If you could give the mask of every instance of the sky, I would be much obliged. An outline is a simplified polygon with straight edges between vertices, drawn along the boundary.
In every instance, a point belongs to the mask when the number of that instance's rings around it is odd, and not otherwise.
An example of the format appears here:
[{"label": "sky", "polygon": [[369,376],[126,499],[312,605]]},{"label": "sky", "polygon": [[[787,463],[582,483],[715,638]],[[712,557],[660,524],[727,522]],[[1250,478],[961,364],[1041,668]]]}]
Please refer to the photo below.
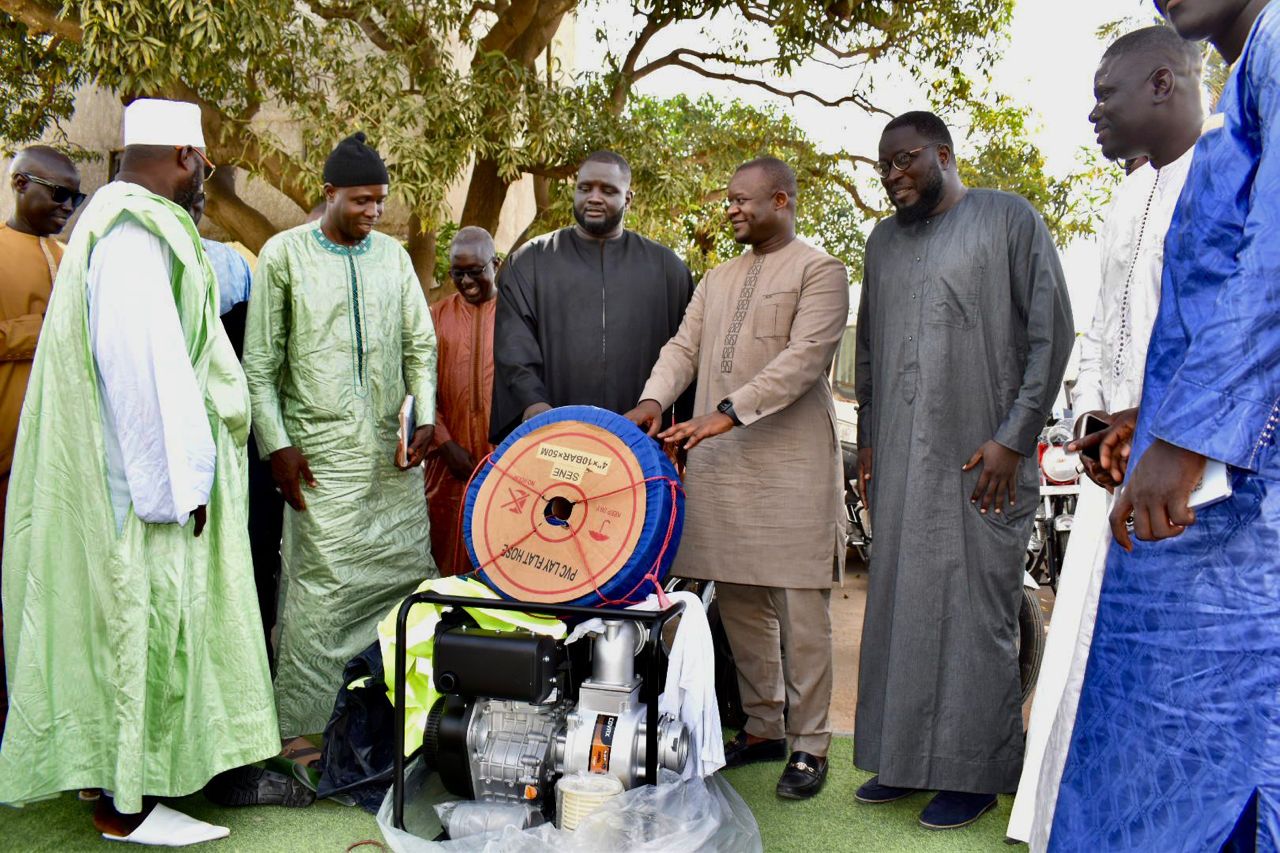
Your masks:
[{"label": "sky", "polygon": [[[994,88],[1036,111],[1033,141],[1044,152],[1049,172],[1061,175],[1073,170],[1080,148],[1094,145],[1094,135],[1086,117],[1093,107],[1092,75],[1106,45],[1097,36],[1098,27],[1128,16],[1139,22],[1153,20],[1154,8],[1148,0],[1017,0],[1012,26],[992,75]],[[771,103],[787,111],[821,148],[873,154],[884,118],[869,115],[851,104],[832,109],[802,98],[792,103],[759,90],[712,81],[681,68],[667,67],[642,80],[638,90],[654,96],[721,94],[760,104]],[[626,34],[631,23],[629,2],[605,2],[580,13],[576,37],[578,70],[598,69],[604,50],[595,43],[597,26],[619,34],[614,49],[627,43]],[[1093,240],[1081,240],[1062,252],[1078,330],[1087,328],[1096,295],[1097,250]],[[849,73],[811,62],[790,79],[772,81],[784,88],[809,87],[835,98],[849,91]],[[889,72],[876,81],[876,102],[895,113],[924,106],[914,86]],[[678,45],[695,46],[697,27],[667,31],[650,45],[645,56],[660,56]],[[717,32],[728,34],[733,27],[717,23]]]}]

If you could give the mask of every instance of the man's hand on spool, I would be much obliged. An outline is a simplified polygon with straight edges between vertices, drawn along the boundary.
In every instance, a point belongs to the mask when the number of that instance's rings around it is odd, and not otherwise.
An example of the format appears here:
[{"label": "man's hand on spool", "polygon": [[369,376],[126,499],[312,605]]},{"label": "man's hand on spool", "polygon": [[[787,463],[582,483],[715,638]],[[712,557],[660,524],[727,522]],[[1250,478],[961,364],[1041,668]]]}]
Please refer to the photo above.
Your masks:
[{"label": "man's hand on spool", "polygon": [[305,511],[307,507],[300,483],[304,480],[309,487],[315,488],[317,483],[309,467],[308,460],[297,447],[290,446],[275,451],[270,455],[271,472],[277,486],[287,503],[296,511]]},{"label": "man's hand on spool", "polygon": [[545,402],[540,402],[528,406],[524,411],[522,417],[522,422],[527,421],[543,413],[551,410],[552,406]]},{"label": "man's hand on spool", "polygon": [[468,481],[477,466],[477,462],[470,452],[453,440],[449,440],[440,445],[440,455],[452,475],[457,479],[464,482]]},{"label": "man's hand on spool", "polygon": [[646,432],[651,437],[657,436],[661,428],[662,422],[662,410],[660,405],[656,400],[647,399],[639,402],[636,407],[627,412],[624,416]]},{"label": "man's hand on spool", "polygon": [[407,464],[403,470],[407,470],[420,465],[425,458],[430,449],[431,440],[434,432],[434,424],[428,424],[417,427],[407,450]]},{"label": "man's hand on spool", "polygon": [[668,443],[684,442],[682,446],[684,450],[691,450],[704,440],[730,431],[735,425],[729,415],[717,411],[697,417],[685,422],[677,424],[658,434],[658,438]]}]

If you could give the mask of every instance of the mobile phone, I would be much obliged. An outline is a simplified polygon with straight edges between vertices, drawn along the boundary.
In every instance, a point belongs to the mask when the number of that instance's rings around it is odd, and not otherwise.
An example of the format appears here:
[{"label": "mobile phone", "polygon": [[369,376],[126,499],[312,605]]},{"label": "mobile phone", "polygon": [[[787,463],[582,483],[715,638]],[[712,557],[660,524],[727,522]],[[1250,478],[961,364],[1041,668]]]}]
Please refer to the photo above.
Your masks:
[{"label": "mobile phone", "polygon": [[[1111,425],[1095,415],[1085,413],[1083,427],[1080,438],[1103,431]],[[1101,444],[1082,449],[1080,455],[1100,464],[1100,456]]]},{"label": "mobile phone", "polygon": [[1225,463],[1217,460],[1208,460],[1205,469],[1203,477],[1188,499],[1188,506],[1192,509],[1198,509],[1206,507],[1231,497],[1233,490],[1230,478]]}]

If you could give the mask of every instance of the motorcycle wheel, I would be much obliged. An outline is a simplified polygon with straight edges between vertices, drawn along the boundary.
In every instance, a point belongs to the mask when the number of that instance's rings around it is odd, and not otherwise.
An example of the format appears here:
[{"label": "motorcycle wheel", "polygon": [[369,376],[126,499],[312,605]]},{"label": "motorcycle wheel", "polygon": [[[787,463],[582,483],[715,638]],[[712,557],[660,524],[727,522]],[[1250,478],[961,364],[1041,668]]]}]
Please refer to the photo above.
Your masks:
[{"label": "motorcycle wheel", "polygon": [[1023,586],[1018,620],[1019,628],[1019,663],[1021,694],[1020,698],[1022,703],[1026,702],[1034,689],[1040,670],[1044,654],[1045,636],[1044,620],[1039,598],[1033,590]]}]

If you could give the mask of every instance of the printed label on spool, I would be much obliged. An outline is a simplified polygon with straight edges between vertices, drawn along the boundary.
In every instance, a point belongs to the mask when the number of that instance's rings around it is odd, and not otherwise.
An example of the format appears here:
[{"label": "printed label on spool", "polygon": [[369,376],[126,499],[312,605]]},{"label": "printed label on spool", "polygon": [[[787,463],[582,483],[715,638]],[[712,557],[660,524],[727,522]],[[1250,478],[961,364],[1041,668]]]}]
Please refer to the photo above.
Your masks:
[{"label": "printed label on spool", "polygon": [[612,461],[610,457],[548,443],[542,443],[539,447],[537,455],[539,459],[549,460],[564,467],[580,468],[602,474],[607,474],[611,466]]},{"label": "printed label on spool", "polygon": [[613,715],[598,714],[593,734],[589,762],[589,772],[597,774],[608,774],[610,766],[612,745],[618,717]]},{"label": "printed label on spool", "polygon": [[514,599],[533,602],[561,602],[574,600],[604,586],[625,566],[634,553],[644,527],[647,496],[644,470],[625,440],[603,427],[583,422],[567,421],[542,426],[512,444],[494,463],[493,469],[479,487],[473,512],[471,536],[477,559],[491,584]]}]

